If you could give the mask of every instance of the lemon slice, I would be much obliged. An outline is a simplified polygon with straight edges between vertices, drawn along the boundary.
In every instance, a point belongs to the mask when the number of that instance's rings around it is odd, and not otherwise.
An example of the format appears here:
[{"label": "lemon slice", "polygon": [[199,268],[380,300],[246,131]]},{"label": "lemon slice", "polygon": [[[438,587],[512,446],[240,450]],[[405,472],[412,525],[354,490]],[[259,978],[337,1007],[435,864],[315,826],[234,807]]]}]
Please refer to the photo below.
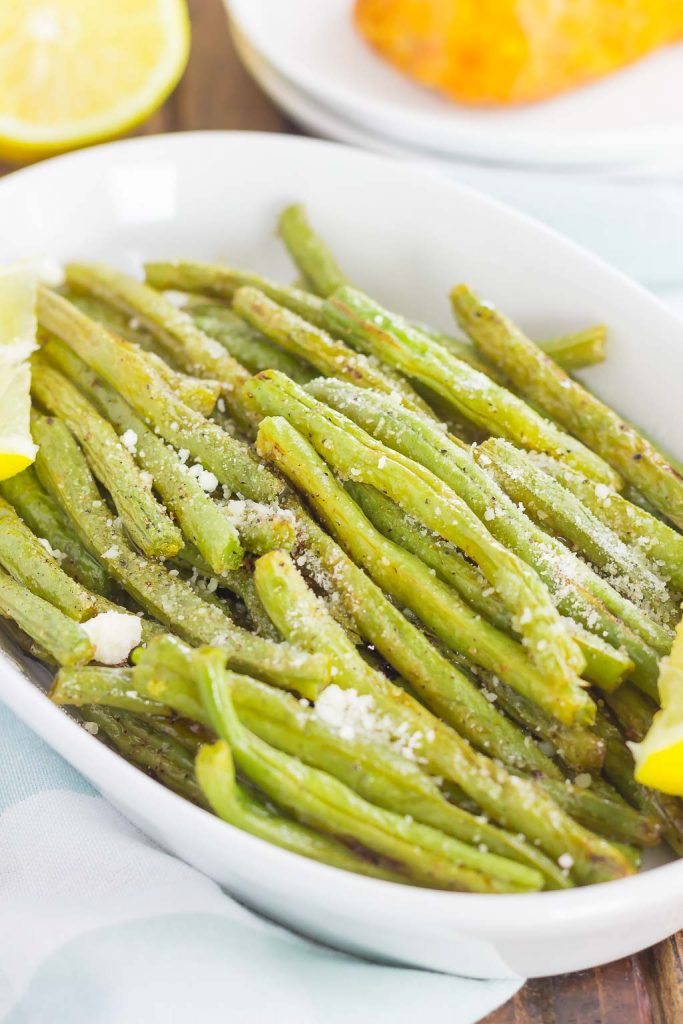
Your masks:
[{"label": "lemon slice", "polygon": [[35,313],[36,295],[36,275],[29,267],[19,266],[0,267],[0,375],[6,365],[14,365],[28,358],[36,348],[36,317]]},{"label": "lemon slice", "polygon": [[145,118],[160,105],[179,80],[188,58],[190,34],[189,21],[184,0],[0,0],[0,158],[15,160],[34,159],[121,133]]},{"label": "lemon slice", "polygon": [[683,621],[678,627],[670,655],[662,661],[659,679],[659,688],[662,708],[655,716],[648,733],[640,744],[630,744],[636,763],[635,779],[640,783],[668,794],[683,796]]},{"label": "lemon slice", "polygon": [[30,429],[30,364],[25,362],[13,367],[3,367],[0,373],[0,481],[20,472],[34,461],[37,449],[31,438]]}]

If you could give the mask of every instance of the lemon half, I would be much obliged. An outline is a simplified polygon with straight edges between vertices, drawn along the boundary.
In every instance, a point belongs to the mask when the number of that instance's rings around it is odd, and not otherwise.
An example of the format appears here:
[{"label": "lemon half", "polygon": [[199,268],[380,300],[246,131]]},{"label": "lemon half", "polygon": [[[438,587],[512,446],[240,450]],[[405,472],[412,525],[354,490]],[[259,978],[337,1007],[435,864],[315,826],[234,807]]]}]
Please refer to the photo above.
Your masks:
[{"label": "lemon half", "polygon": [[180,78],[188,58],[190,35],[189,20],[184,0],[0,0],[0,159],[19,160],[35,159],[121,133],[144,119],[161,104]]},{"label": "lemon half", "polygon": [[34,461],[37,449],[31,438],[30,429],[30,364],[25,362],[13,367],[4,366],[0,378],[0,480],[6,479],[20,472]]},{"label": "lemon half", "polygon": [[36,348],[36,274],[30,266],[23,265],[0,267],[0,376],[3,366],[15,365],[29,357]]},{"label": "lemon half", "polygon": [[640,783],[668,794],[683,796],[683,621],[676,630],[676,635],[670,655],[662,661],[659,679],[659,689],[662,708],[657,713],[647,734],[641,743],[630,744],[636,763],[635,779]]}]

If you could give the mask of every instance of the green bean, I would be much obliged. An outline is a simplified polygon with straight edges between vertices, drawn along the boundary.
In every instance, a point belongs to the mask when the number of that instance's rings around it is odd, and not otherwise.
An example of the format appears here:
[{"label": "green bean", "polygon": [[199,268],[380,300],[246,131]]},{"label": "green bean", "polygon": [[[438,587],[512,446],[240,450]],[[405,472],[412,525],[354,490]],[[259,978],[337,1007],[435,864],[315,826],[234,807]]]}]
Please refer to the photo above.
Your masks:
[{"label": "green bean", "polygon": [[258,635],[276,640],[281,638],[269,618],[256,592],[253,580],[253,568],[246,560],[239,569],[223,571],[219,577],[214,577],[211,568],[191,545],[187,545],[174,561],[176,565],[195,570],[202,575],[210,579],[210,586],[216,585],[217,589],[227,590],[239,599],[243,603],[251,625]]},{"label": "green bean", "polygon": [[543,779],[538,783],[566,812],[576,818],[586,827],[614,841],[645,847],[656,846],[660,840],[660,826],[655,818],[620,802],[612,802],[590,788],[581,788],[566,782],[553,779]]},{"label": "green bean", "polygon": [[575,715],[591,717],[591,701],[581,689],[577,674],[584,667],[581,653],[565,629],[540,579],[519,559],[496,541],[458,496],[429,471],[376,441],[350,421],[312,399],[297,386],[273,372],[254,377],[248,391],[265,414],[285,414],[290,421],[310,438],[320,455],[344,476],[378,487],[410,513],[445,538],[458,544],[465,553],[474,559],[513,615],[515,626],[525,638],[533,661],[546,675],[548,688],[556,689],[563,699],[573,700]]},{"label": "green bean", "polygon": [[225,306],[211,305],[197,305],[189,309],[189,313],[199,328],[222,345],[252,373],[256,373],[266,369],[276,369],[302,384],[307,383],[316,373],[308,365],[271,342],[259,331],[252,327]]},{"label": "green bean", "polygon": [[539,463],[544,471],[552,476],[571,492],[599,519],[624,541],[643,553],[678,592],[683,591],[683,536],[647,511],[609,488],[597,485],[552,459],[542,458]]},{"label": "green bean", "polygon": [[140,325],[139,321],[125,314],[122,310],[108,302],[94,295],[81,292],[65,284],[56,289],[58,293],[74,305],[89,318],[98,322],[108,330],[118,335],[128,341],[148,351],[147,345],[151,345],[154,352],[154,337]]},{"label": "green bean", "polygon": [[220,382],[203,379],[182,373],[169,364],[167,354],[148,332],[131,326],[132,320],[119,309],[92,295],[81,294],[68,289],[60,292],[65,297],[83,313],[120,337],[144,350],[151,369],[159,375],[167,386],[187,405],[205,416],[210,416],[221,393]]},{"label": "green bean", "polygon": [[415,764],[385,745],[372,733],[365,734],[354,728],[352,737],[343,736],[312,708],[305,708],[292,696],[245,677],[235,677],[231,695],[239,717],[248,730],[270,745],[334,776],[370,802],[399,814],[409,814],[416,820],[463,841],[540,870],[549,888],[566,888],[568,880],[554,863],[518,837],[497,828],[446,800],[435,782]]},{"label": "green bean", "polygon": [[[387,599],[377,584],[355,565],[342,549],[307,517],[299,515],[303,554],[297,554],[297,561],[335,605],[339,605],[357,631],[408,683],[411,689],[427,707],[469,739],[475,747],[514,767],[540,772],[558,773],[556,767],[483,697],[467,676],[436,650],[433,643]],[[318,487],[315,475],[311,476],[307,468],[309,454],[288,440],[288,453],[281,465],[301,489]],[[336,533],[335,520],[318,506],[326,525]]]},{"label": "green bean", "polygon": [[36,468],[43,484],[70,517],[82,541],[124,589],[150,614],[193,644],[213,642],[225,647],[232,667],[267,679],[275,684],[296,689],[304,695],[315,693],[329,679],[329,663],[323,656],[309,656],[284,644],[276,644],[237,627],[221,609],[199,597],[190,586],[162,565],[148,560],[134,551],[119,532],[111,526],[109,517],[101,502],[94,480],[76,443],[62,422],[33,415],[33,431],[41,446],[36,462]]},{"label": "green bean", "polygon": [[[477,710],[456,697],[461,686],[461,673],[440,655],[421,630],[411,623],[386,597],[381,590],[299,506],[296,510],[301,542],[296,552],[298,563],[324,593],[331,614],[349,632],[346,622],[404,678],[423,703],[432,708],[447,721],[458,721],[458,728],[476,747],[520,768],[536,760],[534,747],[517,741],[519,737],[505,729],[489,728],[487,713],[479,722]],[[452,708],[450,694],[456,695]]]},{"label": "green bean", "polygon": [[404,864],[411,877],[421,883],[452,889],[484,892],[533,891],[542,887],[543,879],[539,872],[496,855],[484,853],[437,830],[367,802],[332,776],[309,766],[271,747],[252,734],[241,725],[232,705],[229,686],[232,677],[226,673],[215,676],[207,669],[206,678],[200,680],[199,689],[217,731],[230,742],[240,768],[272,799],[284,806],[303,821],[321,830],[355,839],[368,848],[398,864]]},{"label": "green bean", "polygon": [[53,669],[59,666],[57,660],[35,641],[11,619],[0,619],[0,634],[4,634],[22,651],[30,657]]},{"label": "green bean", "polygon": [[[523,832],[554,858],[566,852],[574,859],[574,876],[581,881],[604,879],[631,872],[631,866],[621,853],[571,820],[536,787],[522,779],[511,776],[495,763],[473,751],[468,744],[432,716],[425,716],[419,705],[413,705],[407,716],[399,714],[393,720],[396,727],[402,722],[408,723],[408,728],[433,722],[434,735],[422,748],[429,770],[451,779],[463,787],[492,818],[504,827]],[[383,699],[379,705],[381,712],[395,715],[400,701],[405,701],[405,695],[400,690],[389,699]]]},{"label": "green bean", "polygon": [[195,803],[205,806],[207,802],[195,776],[193,758],[182,746],[164,734],[156,730],[152,724],[125,711],[115,711],[97,706],[90,706],[83,709],[83,719],[97,727],[97,733],[103,733],[120,754],[154,776],[167,787]]},{"label": "green bean", "polygon": [[50,698],[55,704],[79,707],[102,704],[114,708],[131,711],[139,715],[168,715],[172,712],[167,705],[141,696],[133,687],[132,676],[132,669],[89,666],[82,668],[63,668],[55,676],[49,694]]},{"label": "green bean", "polygon": [[[271,747],[248,732],[240,723],[232,706],[231,690],[240,678],[224,670],[224,657],[217,651],[206,649],[195,654],[171,642],[163,642],[143,654],[144,672],[138,679],[138,668],[134,674],[134,682],[146,692],[158,693],[184,714],[196,701],[194,694],[199,693],[205,710],[202,715],[223,738],[228,738],[235,753],[239,769],[273,800],[316,828],[349,838],[400,864],[405,860],[413,878],[423,884],[430,884],[428,863],[435,854],[437,875],[450,887],[467,884],[470,860],[502,876],[504,889],[514,880],[508,878],[511,870],[516,881],[533,878],[536,888],[542,883],[542,876],[534,870],[494,857],[487,865],[475,850],[412,821],[373,807],[331,776],[313,769]],[[394,839],[384,837],[373,828],[373,824],[384,832],[412,843],[412,848],[394,845]],[[497,880],[492,878],[485,886],[492,884],[497,892]],[[467,885],[478,887],[476,876]]]},{"label": "green bean", "polygon": [[157,291],[127,275],[101,264],[67,264],[66,271],[67,281],[72,286],[100,297],[140,320],[142,324],[160,343],[173,360],[187,373],[220,381],[224,399],[233,414],[244,420],[244,410],[238,393],[250,375],[223,347],[203,333],[194,323],[188,314],[171,303]]},{"label": "green bean", "polygon": [[62,570],[57,557],[49,553],[18,515],[12,506],[0,498],[0,565],[12,576],[34,594],[53,605],[64,614],[77,621],[82,621],[94,614],[94,599],[85,589]]},{"label": "green bean", "polygon": [[108,491],[128,533],[135,544],[149,557],[172,557],[182,547],[182,536],[162,505],[157,502],[131,454],[121,442],[115,430],[69,380],[42,358],[34,359],[32,374],[32,393],[49,413],[60,416],[81,444],[94,474]]},{"label": "green bean", "polygon": [[541,409],[593,449],[661,511],[679,527],[683,527],[683,479],[649,441],[573,378],[529,340],[513,323],[489,306],[485,306],[463,285],[450,292],[454,310],[460,323],[483,353],[500,367],[518,388]]},{"label": "green bean", "polygon": [[[641,613],[554,537],[539,529],[472,457],[451,439],[409,411],[387,403],[381,395],[367,393],[342,382],[326,380],[313,382],[307,390],[347,416],[386,445],[420,462],[452,488],[484,523],[496,539],[534,568],[549,590],[560,611],[615,647],[624,649],[634,664],[633,679],[649,691],[657,688],[658,656],[655,650],[617,618],[618,613],[644,620]],[[617,674],[603,677],[599,685],[608,688],[618,684]]]},{"label": "green bean", "polygon": [[246,446],[233,438],[228,433],[187,406],[168,390],[135,350],[90,320],[58,295],[41,287],[38,298],[39,321],[60,339],[125,398],[142,419],[156,429],[164,439],[180,450],[185,448],[226,487],[255,500],[273,500],[280,491],[282,484],[254,460]]},{"label": "green bean", "polygon": [[607,328],[602,323],[582,330],[568,333],[542,340],[537,343],[541,349],[567,371],[571,371],[599,364],[605,360],[605,345],[607,333]]},{"label": "green bean", "polygon": [[94,656],[94,649],[86,633],[75,621],[46,600],[31,591],[0,569],[0,616],[11,620],[39,646],[61,665],[75,665],[87,662]]},{"label": "green bean", "polygon": [[[323,240],[312,228],[302,205],[296,204],[284,209],[278,220],[279,233],[307,288],[319,296],[327,297],[350,282],[339,266],[333,253]],[[601,362],[604,358],[605,326],[597,325],[586,330],[564,335],[539,343],[542,348],[568,369],[575,369]],[[418,329],[476,368],[495,378],[496,368],[479,358],[471,345],[420,324],[415,324]]]},{"label": "green bean", "polygon": [[[473,612],[454,591],[437,579],[419,559],[379,534],[333,477],[318,464],[317,471],[310,467],[306,487],[307,493],[312,493],[312,502],[327,524],[353,558],[385,592],[390,594],[401,606],[407,607],[450,648],[508,681],[511,686],[562,720],[572,720],[576,715],[576,704],[572,697],[548,686],[545,678],[532,664],[519,644]],[[264,421],[263,431],[273,440],[273,432],[268,421]],[[301,475],[296,483],[301,487]]]},{"label": "green bean", "polygon": [[253,273],[219,265],[184,260],[172,262],[150,262],[145,264],[146,282],[158,289],[176,289],[187,292],[201,294],[231,302],[235,294],[242,287],[256,288],[275,302],[297,314],[310,323],[321,328],[325,326],[321,302],[319,298],[302,289],[283,285]]},{"label": "green bean", "polygon": [[[336,661],[335,682],[342,688],[352,691],[351,697],[360,694],[371,701],[370,711],[376,707],[383,724],[400,743],[405,757],[409,751],[431,770],[453,781],[502,826],[511,827],[510,822],[548,852],[553,853],[555,838],[540,826],[523,813],[531,807],[538,792],[526,792],[523,808],[519,804],[519,794],[515,791],[516,780],[503,769],[494,781],[491,774],[498,766],[470,748],[468,743],[457,738],[457,753],[453,746],[456,736],[405,693],[364,663],[339,627],[324,611],[286,556],[272,553],[259,561],[263,574],[261,595],[272,594],[270,612],[282,634],[307,649],[326,650]],[[575,836],[582,860],[579,872],[593,870],[584,860],[586,836]],[[540,778],[559,774],[551,761],[538,757],[542,768]],[[484,774],[504,803],[491,802],[491,789],[480,786]],[[565,831],[572,832],[574,825],[568,822]],[[460,763],[454,770],[453,757]]]},{"label": "green bean", "polygon": [[479,447],[479,460],[483,454],[490,462],[486,463],[499,483],[514,501],[522,502],[528,514],[542,525],[566,540],[595,565],[601,568],[616,590],[651,617],[656,614],[670,622],[677,621],[679,610],[669,596],[664,581],[651,570],[641,553],[625,544],[616,533],[606,526],[569,491],[517,448],[500,438],[491,438]]},{"label": "green bean", "polygon": [[[470,562],[452,545],[418,525],[395,504],[374,488],[361,484],[348,484],[346,488],[368,518],[381,533],[400,547],[415,555],[445,583],[454,588],[471,607],[499,629],[512,635],[514,631],[511,618],[499,597],[487,584],[479,569]],[[586,662],[582,677],[606,689],[612,689],[620,684],[633,667],[633,663],[623,652],[616,650],[572,620],[564,619],[565,623],[581,650]]]},{"label": "green bean", "polygon": [[[575,601],[572,593],[565,605],[567,612],[580,618],[589,629],[594,629],[598,621],[609,641],[615,643],[620,640],[636,668],[632,677],[639,687],[656,699],[657,693],[658,659],[670,650],[673,634],[669,627],[660,624],[650,617],[634,602],[623,596],[606,580],[594,573],[588,575],[581,567],[582,563],[570,555],[558,564],[594,597],[604,606],[612,616],[621,620],[628,629],[612,629],[610,620],[602,616],[598,620],[598,607],[593,614],[584,615],[581,605]],[[541,551],[541,558],[545,558],[545,551]],[[634,635],[640,642],[634,644]]]},{"label": "green bean", "polygon": [[312,229],[308,221],[304,207],[297,203],[283,210],[278,220],[278,231],[308,288],[319,296],[326,297],[349,282],[339,267],[331,251]]},{"label": "green bean", "polygon": [[155,487],[178,522],[186,538],[196,546],[216,574],[239,566],[244,556],[237,530],[231,519],[211,498],[200,485],[198,480],[179,459],[175,451],[167,446],[133,411],[126,401],[121,397],[70,350],[60,342],[50,341],[43,351],[82,392],[91,400],[122,435],[126,434],[132,439],[136,459],[145,471],[151,474]]},{"label": "green bean", "polygon": [[258,556],[274,549],[291,550],[296,540],[295,524],[292,514],[275,505],[268,505],[247,500],[238,500],[230,499],[224,505],[225,511],[234,524],[247,551]]},{"label": "green bean", "polygon": [[[320,604],[312,600],[305,587],[292,574],[290,563],[280,553],[272,553],[256,562],[254,582],[270,617],[284,636],[305,649],[321,649],[323,639],[329,654],[342,649],[350,660],[346,674],[350,682],[356,672],[378,686],[382,679],[361,663],[352,644],[345,636],[343,629]],[[463,673],[454,672],[445,679],[443,673],[433,681],[425,701],[426,705],[455,728],[469,736],[480,746],[482,733],[486,738],[483,749],[504,753],[504,760],[514,763],[533,763],[536,772],[558,773],[556,767],[534,747],[525,743],[524,738],[508,721],[497,712]],[[312,643],[312,629],[317,637],[317,646]],[[395,695],[395,687],[389,691]]]},{"label": "green bean", "polygon": [[488,434],[504,437],[526,448],[555,454],[597,480],[618,485],[619,477],[606,463],[589,449],[536,412],[516,396],[450,353],[443,347],[418,331],[406,321],[388,312],[358,291],[347,287],[341,289],[323,304],[329,330],[365,351],[371,352],[408,376],[433,389],[455,407],[458,412]]},{"label": "green bean", "polygon": [[288,549],[294,544],[295,533],[291,515],[278,507],[248,500],[227,500],[222,507],[214,502],[176,456],[133,412],[126,402],[73,353],[58,341],[50,341],[43,350],[92,400],[121,432],[132,430],[136,437],[136,456],[141,465],[152,473],[154,481],[166,504],[175,515],[189,540],[202,552],[212,572],[220,573],[240,564],[242,556],[240,541],[250,553],[261,554],[276,547]]},{"label": "green bean", "polygon": [[155,730],[170,737],[182,746],[195,757],[203,744],[213,739],[213,733],[196,723],[181,718],[175,717],[154,717],[153,722]]},{"label": "green bean", "polygon": [[[408,682],[421,701],[430,704],[435,685],[441,683],[450,684],[452,665],[384,596],[381,591],[351,560],[335,541],[318,526],[295,501],[291,506],[296,510],[302,554],[296,559],[313,577],[319,589],[339,600],[360,634]],[[523,768],[524,753],[513,746],[506,747],[496,727],[479,732],[476,724],[464,714],[461,731],[475,747],[507,765],[515,772],[530,772],[539,778],[538,769]],[[427,753],[434,759],[429,770],[444,777],[443,789],[451,798],[475,811],[478,803],[464,794],[459,782],[461,775],[450,767],[446,755],[446,738],[438,728],[439,747],[436,751],[431,746]],[[497,819],[495,806],[491,806],[488,813],[504,827],[511,827],[505,816]],[[559,773],[547,772],[548,759],[542,755],[540,778]],[[526,744],[527,752],[537,750],[527,736]]]},{"label": "green bean", "polygon": [[638,742],[643,740],[651,725],[654,716],[658,709],[657,704],[632,686],[627,684],[605,699],[627,739]]},{"label": "green bean", "polygon": [[[569,372],[602,363],[605,357],[606,327],[600,324],[586,329],[561,335],[536,342],[541,349]],[[434,341],[442,345],[454,355],[476,369],[486,374],[498,383],[505,384],[506,379],[499,369],[488,361],[467,341],[452,337],[423,324],[414,325]]]},{"label": "green bean", "polygon": [[280,815],[236,782],[234,764],[229,744],[224,739],[210,746],[204,745],[198,753],[195,764],[197,779],[214,812],[229,824],[287,850],[341,869],[388,880],[406,882],[410,880],[401,872],[372,858],[369,853],[353,851],[334,838],[315,831],[299,822]]},{"label": "green bean", "polygon": [[683,857],[683,802],[675,798],[654,791],[636,782],[634,776],[634,763],[632,755],[620,731],[605,714],[599,714],[596,723],[596,730],[606,744],[605,773],[614,786],[628,802],[659,822],[664,839],[676,854]]},{"label": "green bean", "polygon": [[[317,738],[314,747],[323,759],[322,768],[329,771],[371,801],[403,814],[415,812],[414,817],[465,841],[481,844],[501,856],[509,857],[540,871],[551,887],[567,887],[567,877],[551,861],[521,839],[492,826],[480,817],[475,818],[455,807],[442,797],[437,786],[418,767],[370,738],[365,743],[357,736],[352,743],[346,742],[320,720],[304,710],[297,699],[247,677],[232,675],[232,690],[241,719],[253,721],[255,733],[285,752],[299,741],[281,728],[290,726],[297,733],[312,731]],[[194,687],[188,676],[188,651],[165,641],[143,655],[134,672],[133,686],[141,693],[165,701],[183,714],[208,722],[203,710],[198,706]],[[361,779],[358,757],[376,777]]]},{"label": "green bean", "polygon": [[111,583],[106,572],[86,550],[68,522],[60,513],[41,486],[32,466],[15,476],[0,482],[0,493],[14,508],[36,536],[48,542],[52,550],[59,552],[60,566],[82,586],[104,596],[111,592]]},{"label": "green bean", "polygon": [[161,356],[154,352],[145,350],[145,357],[149,366],[160,377],[173,393],[187,406],[205,417],[211,416],[220,400],[223,389],[220,382],[206,378],[196,377],[173,370],[168,364],[166,356]]},{"label": "green bean", "polygon": [[279,306],[261,292],[252,288],[243,288],[236,293],[233,302],[233,310],[248,323],[284,349],[304,359],[324,375],[347,380],[362,387],[371,388],[396,397],[400,396],[405,406],[421,412],[427,416],[433,416],[430,409],[405,380],[381,367],[374,364],[364,355],[354,351],[343,342],[333,338],[325,331],[309,323],[283,306]]},{"label": "green bean", "polygon": [[275,640],[280,640],[280,635],[268,616],[266,611],[257,593],[251,569],[243,568],[231,573],[223,574],[219,585],[227,588],[242,601],[246,609],[251,624],[258,635]]},{"label": "green bean", "polygon": [[543,741],[551,744],[565,764],[579,773],[599,773],[603,764],[605,751],[604,743],[595,733],[586,729],[564,726],[551,716],[547,715],[537,706],[516,692],[496,676],[486,675],[485,687],[496,699],[499,706],[518,724]]},{"label": "green bean", "polygon": [[585,660],[585,666],[582,676],[608,694],[620,687],[625,679],[634,673],[635,666],[624,647],[618,648],[614,647],[611,642],[594,632],[589,631],[585,626],[571,618],[565,618],[565,622],[581,650]]},{"label": "green bean", "polygon": [[[198,724],[206,732],[214,736],[215,732],[210,716],[201,699],[197,687],[192,679],[188,679],[186,671],[182,665],[177,666],[177,657],[171,667],[166,663],[170,660],[164,647],[160,650],[159,644],[153,644],[148,651],[136,656],[132,679],[132,686],[142,698],[149,702],[163,704],[185,719]],[[200,648],[206,652],[215,648]],[[177,671],[178,667],[184,671]]]}]

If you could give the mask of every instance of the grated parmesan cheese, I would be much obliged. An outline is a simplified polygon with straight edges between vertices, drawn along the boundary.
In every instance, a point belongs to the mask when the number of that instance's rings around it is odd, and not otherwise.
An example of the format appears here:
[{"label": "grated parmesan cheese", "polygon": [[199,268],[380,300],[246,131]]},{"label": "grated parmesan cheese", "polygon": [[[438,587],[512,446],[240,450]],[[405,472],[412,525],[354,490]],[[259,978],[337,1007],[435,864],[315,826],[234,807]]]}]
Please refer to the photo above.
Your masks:
[{"label": "grated parmesan cheese", "polygon": [[138,435],[133,429],[127,429],[120,437],[121,442],[126,449],[132,454],[136,454],[136,448],[138,441]]},{"label": "grated parmesan cheese", "polygon": [[41,545],[50,556],[59,562],[63,561],[66,556],[65,553],[57,549],[54,549],[47,538],[38,538],[38,540]]}]

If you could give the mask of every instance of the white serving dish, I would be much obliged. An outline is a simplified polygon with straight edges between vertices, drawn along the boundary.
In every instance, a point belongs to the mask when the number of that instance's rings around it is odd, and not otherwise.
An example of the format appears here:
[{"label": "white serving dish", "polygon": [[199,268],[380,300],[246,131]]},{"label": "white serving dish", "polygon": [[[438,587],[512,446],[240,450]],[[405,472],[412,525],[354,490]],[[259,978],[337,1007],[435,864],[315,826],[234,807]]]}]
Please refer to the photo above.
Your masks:
[{"label": "white serving dish", "polygon": [[398,144],[429,149],[449,156],[521,165],[583,165],[644,163],[683,153],[683,49],[680,43],[655,52],[601,80],[546,101],[503,108],[470,107],[454,103],[398,71],[371,48],[352,22],[353,0],[224,0],[232,20],[261,56],[298,88],[366,131],[393,139]]},{"label": "white serving dish", "polygon": [[[527,218],[483,196],[429,172],[329,143],[256,133],[188,133],[119,142],[54,159],[0,181],[0,262],[38,255],[105,258],[130,268],[143,257],[191,257],[224,260],[288,280],[293,271],[272,231],[276,216],[286,202],[305,200],[314,223],[332,243],[343,266],[359,285],[412,317],[449,327],[447,290],[455,281],[468,280],[539,337],[602,319],[611,326],[610,361],[586,375],[597,391],[683,457],[683,324],[652,296],[584,251]],[[163,846],[207,873],[246,903],[291,926],[347,950],[414,965],[479,977],[540,976],[590,967],[643,949],[683,926],[683,861],[656,866],[634,878],[567,892],[501,896],[432,892],[353,876],[294,856],[238,831],[170,793],[117,756],[49,702],[37,684],[45,676],[7,650],[0,654],[0,696],[21,718],[97,786],[114,805]]]}]

